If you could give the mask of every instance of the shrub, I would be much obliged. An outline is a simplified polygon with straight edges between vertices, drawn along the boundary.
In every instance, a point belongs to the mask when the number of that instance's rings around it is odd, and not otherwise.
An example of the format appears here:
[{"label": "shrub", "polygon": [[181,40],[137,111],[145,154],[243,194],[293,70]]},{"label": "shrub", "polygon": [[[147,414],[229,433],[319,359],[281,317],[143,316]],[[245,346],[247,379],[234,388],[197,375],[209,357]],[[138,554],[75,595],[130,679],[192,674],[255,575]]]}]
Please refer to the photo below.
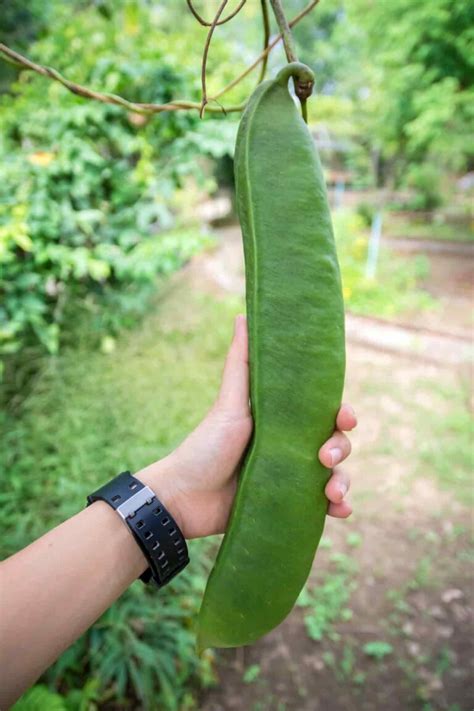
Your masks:
[{"label": "shrub", "polygon": [[[220,156],[228,152],[233,130],[224,122],[200,123],[196,113],[172,112],[150,118],[129,114],[124,109],[81,99],[43,78],[23,72],[0,100],[0,359],[35,343],[50,353],[57,352],[66,325],[76,318],[75,306],[97,310],[99,305],[111,299],[126,313],[134,309],[142,294],[159,274],[169,274],[203,244],[196,231],[167,232],[182,223],[172,204],[175,192],[190,174],[202,180],[207,168],[196,155]],[[74,81],[122,94],[135,101],[165,102],[176,96],[197,97],[193,74],[186,67],[180,48],[183,41],[182,32],[166,30],[166,12],[157,13],[147,4],[119,3],[104,14],[102,4],[76,3],[72,19],[69,6],[54,2],[54,22],[27,51],[37,61],[56,67]]]}]

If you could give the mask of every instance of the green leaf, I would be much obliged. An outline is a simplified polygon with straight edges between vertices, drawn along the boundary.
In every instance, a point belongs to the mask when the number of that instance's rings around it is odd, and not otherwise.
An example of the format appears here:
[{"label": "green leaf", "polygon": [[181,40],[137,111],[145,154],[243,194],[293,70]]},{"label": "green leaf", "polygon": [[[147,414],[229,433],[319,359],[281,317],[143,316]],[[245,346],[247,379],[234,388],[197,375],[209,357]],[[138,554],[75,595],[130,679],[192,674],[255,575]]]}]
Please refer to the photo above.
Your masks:
[{"label": "green leaf", "polygon": [[242,678],[243,682],[247,684],[253,683],[259,677],[261,670],[260,664],[253,664],[248,667],[245,671]]},{"label": "green leaf", "polygon": [[393,652],[393,646],[389,643],[382,641],[372,641],[367,643],[363,646],[363,650],[366,655],[374,658],[380,660],[389,655]]},{"label": "green leaf", "polygon": [[37,685],[31,689],[12,707],[12,711],[67,711],[67,707],[64,701],[59,694],[52,692],[45,686],[41,685]]}]

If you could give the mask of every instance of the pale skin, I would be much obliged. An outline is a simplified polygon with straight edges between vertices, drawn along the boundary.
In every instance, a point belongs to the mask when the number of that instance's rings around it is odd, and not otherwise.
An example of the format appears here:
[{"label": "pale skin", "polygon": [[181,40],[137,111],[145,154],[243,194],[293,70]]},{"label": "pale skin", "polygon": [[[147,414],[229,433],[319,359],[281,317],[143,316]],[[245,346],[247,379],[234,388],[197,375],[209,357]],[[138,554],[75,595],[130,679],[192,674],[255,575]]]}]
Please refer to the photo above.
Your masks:
[{"label": "pale skin", "polygon": [[[99,617],[147,567],[146,560],[120,517],[105,503],[97,501],[0,564],[0,599],[2,611],[0,619],[0,709],[8,709],[57,657],[94,623]],[[237,473],[253,427],[249,406],[247,329],[244,316],[237,316],[235,324],[234,336],[227,356],[219,394],[209,413],[179,447],[168,456],[134,475],[148,485],[169,510],[188,539],[207,536],[225,531],[237,483]],[[356,426],[355,414],[350,405],[342,405],[337,416],[335,433],[315,454],[326,467],[333,470],[326,488],[329,515],[339,518],[347,518],[352,510],[345,498],[350,483],[346,472],[337,466],[350,454],[351,445],[345,433]]]}]

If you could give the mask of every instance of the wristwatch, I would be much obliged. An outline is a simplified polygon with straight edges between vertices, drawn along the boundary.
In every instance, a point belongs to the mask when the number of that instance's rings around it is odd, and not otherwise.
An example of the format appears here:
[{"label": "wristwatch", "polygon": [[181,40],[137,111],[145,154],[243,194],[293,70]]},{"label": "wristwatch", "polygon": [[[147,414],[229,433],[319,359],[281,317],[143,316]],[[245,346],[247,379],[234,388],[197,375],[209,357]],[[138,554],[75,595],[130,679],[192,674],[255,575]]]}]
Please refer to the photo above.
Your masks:
[{"label": "wristwatch", "polygon": [[130,530],[150,566],[140,577],[143,582],[147,583],[151,581],[158,587],[162,587],[186,567],[189,562],[188,550],[185,539],[176,522],[151,489],[126,471],[121,473],[109,482],[87,497],[87,506],[99,500],[104,501],[118,513]]}]

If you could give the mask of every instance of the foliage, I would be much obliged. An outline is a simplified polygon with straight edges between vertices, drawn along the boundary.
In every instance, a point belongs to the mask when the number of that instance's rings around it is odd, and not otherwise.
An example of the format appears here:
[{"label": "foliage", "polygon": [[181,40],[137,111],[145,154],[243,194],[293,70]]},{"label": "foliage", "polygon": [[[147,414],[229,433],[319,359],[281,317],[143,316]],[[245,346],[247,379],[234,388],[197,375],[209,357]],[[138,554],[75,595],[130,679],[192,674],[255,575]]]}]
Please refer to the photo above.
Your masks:
[{"label": "foliage", "polygon": [[304,620],[308,636],[315,641],[320,641],[326,636],[333,637],[332,626],[338,621],[351,619],[352,611],[347,607],[350,597],[356,586],[353,578],[357,568],[353,561],[344,554],[340,553],[331,555],[331,559],[334,569],[325,574],[324,579],[313,588],[310,581],[303,589],[297,601],[297,605],[305,608]]},{"label": "foliage", "polygon": [[441,179],[439,168],[431,163],[424,163],[420,164],[414,163],[407,170],[405,180],[405,185],[413,190],[413,196],[406,205],[407,209],[430,211],[440,206],[442,202]]},{"label": "foliage", "polygon": [[97,711],[99,698],[100,698],[98,681],[94,678],[85,682],[81,689],[73,689],[66,694],[62,695],[50,690],[45,684],[38,684],[25,693],[17,703],[12,707],[13,711]]},{"label": "foliage", "polygon": [[260,676],[261,668],[259,664],[252,664],[246,669],[242,678],[242,681],[247,684],[252,683]]},{"label": "foliage", "polygon": [[145,588],[140,581],[129,588],[116,605],[112,606],[84,636],[66,652],[47,675],[50,684],[57,688],[66,684],[68,688],[79,688],[85,668],[93,668],[96,682],[101,690],[113,689],[114,696],[119,703],[126,700],[130,684],[137,698],[149,709],[178,709],[188,685],[197,682],[204,686],[214,683],[214,674],[212,668],[213,654],[209,653],[200,657],[196,656],[193,623],[198,611],[208,571],[206,544],[191,546],[194,564],[158,595],[155,589]]},{"label": "foliage", "polygon": [[[458,171],[469,169],[474,158],[470,135],[474,119],[473,58],[471,49],[474,9],[470,0],[435,0],[429,3],[401,0],[375,3],[371,0],[328,0],[317,9],[317,22],[304,24],[295,29],[301,56],[312,64],[317,76],[317,87],[322,94],[318,102],[313,102],[312,120],[324,125],[336,137],[351,138],[352,145],[342,157],[347,166],[359,173],[372,173],[374,184],[403,185],[414,181],[414,165],[426,165],[436,185],[446,169]],[[422,209],[432,201],[434,186],[427,180],[415,180],[417,199]]]},{"label": "foliage", "polygon": [[[119,335],[116,349],[107,354],[77,346],[45,361],[34,388],[21,406],[21,417],[3,413],[1,466],[2,489],[0,515],[2,532],[1,551],[3,557],[23,547],[46,530],[83,507],[86,494],[124,467],[136,470],[169,452],[194,427],[209,407],[217,391],[219,375],[229,340],[233,316],[241,304],[196,300],[186,287],[171,286],[157,298],[141,329]],[[90,698],[91,707],[110,701],[121,707],[126,696],[140,698],[145,709],[177,710],[195,687],[214,683],[213,655],[196,656],[193,624],[204,589],[213,543],[195,542],[191,549],[191,564],[174,582],[158,593],[137,581],[76,644],[65,653],[43,679],[53,692],[60,689],[71,709],[81,708],[78,699]],[[84,677],[96,684],[81,691]],[[88,343],[87,333],[79,342]],[[96,462],[106,462],[101,469]]]},{"label": "foliage", "polygon": [[[428,438],[423,440],[420,449],[420,470],[429,471],[444,489],[450,490],[457,496],[458,500],[473,505],[474,493],[472,486],[472,473],[474,465],[474,456],[472,446],[472,415],[468,407],[470,388],[467,379],[455,387],[445,388],[439,386],[437,390],[440,401],[438,410],[429,413],[429,424],[426,417],[420,422],[419,431],[425,430]],[[444,411],[449,403],[449,412]]]},{"label": "foliage", "polygon": [[369,99],[359,102],[373,115],[372,126],[375,139],[379,141],[386,159],[394,159],[393,168],[399,178],[411,163],[428,161],[439,170],[448,167],[458,170],[466,169],[473,155],[469,139],[473,118],[473,63],[470,48],[474,10],[469,0],[461,0],[453,5],[450,0],[436,0],[429,4],[404,0],[388,3],[369,4],[369,0],[358,0],[349,11],[352,19],[365,31],[366,61],[372,63],[373,69],[367,71],[371,86]]},{"label": "foliage", "polygon": [[[38,372],[14,419],[10,411],[0,415],[2,429],[0,514],[2,555],[10,554],[83,506],[85,494],[124,467],[138,468],[170,451],[207,410],[215,391],[236,305],[193,300],[185,290],[167,287],[154,297],[155,276],[172,272],[207,241],[198,230],[180,224],[194,212],[188,178],[204,192],[216,188],[202,155],[220,158],[230,153],[236,117],[199,121],[195,115],[175,113],[149,120],[76,98],[46,79],[8,69],[0,75],[0,92],[15,80],[0,102],[0,307],[4,353],[22,348],[25,369],[39,363]],[[467,46],[470,8],[467,1],[373,3],[368,0],[326,0],[296,32],[301,57],[317,69],[319,97],[310,106],[312,120],[349,140],[349,152],[343,159],[359,182],[369,183],[373,165],[374,181],[408,183],[420,207],[436,204],[440,191],[432,191],[442,169],[460,170],[473,165],[468,129],[472,116],[472,71]],[[16,706],[19,711],[91,711],[99,707],[123,708],[125,703],[164,710],[193,708],[194,687],[213,683],[213,657],[196,658],[191,622],[199,603],[210,554],[206,545],[195,545],[189,569],[158,596],[137,582]],[[24,51],[34,59],[57,67],[73,80],[137,100],[165,101],[172,97],[199,99],[199,54],[206,33],[175,0],[31,1],[13,0],[2,7],[1,39]],[[335,214],[346,300],[352,311],[389,315],[433,303],[416,285],[426,272],[425,260],[402,260],[382,250],[377,277],[369,282],[364,274],[371,210],[364,210],[365,225],[351,213]],[[444,393],[444,401],[456,410],[424,418],[425,436],[419,454],[425,467],[463,501],[471,480],[470,425],[464,406],[465,392]],[[231,80],[261,47],[258,3],[247,3],[242,16],[217,31],[209,62],[211,93]],[[302,597],[308,628],[315,638],[333,635],[332,624],[352,613],[347,605],[353,574],[344,559],[336,558],[320,589],[308,587]],[[146,301],[154,306],[140,331],[120,335],[121,325],[132,323]],[[229,95],[229,103],[244,100],[255,83],[255,72]],[[28,345],[40,342],[51,351],[63,344],[60,354],[44,360]],[[381,658],[389,653],[386,642],[372,641],[365,653]],[[270,60],[270,73],[284,60],[281,47]],[[100,338],[103,352],[90,351],[89,342]],[[291,0],[286,4],[291,15],[304,4]],[[246,669],[247,678],[257,676],[256,664]],[[348,652],[344,662],[348,675],[353,664]],[[143,614],[131,618],[129,610],[138,606]]]},{"label": "foliage", "polygon": [[[159,275],[171,272],[204,244],[197,231],[167,233],[181,220],[173,204],[176,191],[190,174],[209,190],[202,161],[196,161],[196,155],[219,157],[228,152],[233,133],[231,124],[226,133],[213,135],[206,124],[198,125],[198,117],[183,113],[169,113],[149,121],[128,114],[119,108],[78,99],[58,85],[46,82],[43,78],[22,73],[0,104],[0,261],[1,265],[0,354],[13,354],[26,345],[38,341],[52,354],[60,344],[61,330],[71,317],[70,304],[100,304],[104,296],[115,292],[134,300]],[[73,19],[64,4],[56,3],[55,24],[28,51],[36,59],[66,71],[70,78],[124,94],[135,101],[166,101],[177,95],[193,95],[194,87],[190,75],[167,50],[176,36],[157,26],[152,38],[147,28],[155,13],[145,4],[121,2],[111,18],[103,15],[96,6],[79,5]]]},{"label": "foliage", "polygon": [[363,650],[365,654],[378,660],[381,660],[393,652],[393,646],[389,643],[382,641],[375,640],[377,641],[371,641],[367,643],[363,646]]},{"label": "foliage", "polygon": [[343,292],[347,307],[355,313],[386,316],[391,316],[433,306],[435,302],[431,296],[418,287],[418,283],[428,274],[428,263],[423,254],[409,260],[393,255],[389,249],[382,247],[375,277],[367,277],[366,266],[369,240],[365,228],[365,221],[358,214],[349,211],[339,210],[333,214],[334,225],[342,274]]},{"label": "foliage", "polygon": [[52,692],[44,685],[36,685],[23,696],[13,707],[13,711],[47,711],[66,711],[67,709],[65,702],[59,694]]}]

